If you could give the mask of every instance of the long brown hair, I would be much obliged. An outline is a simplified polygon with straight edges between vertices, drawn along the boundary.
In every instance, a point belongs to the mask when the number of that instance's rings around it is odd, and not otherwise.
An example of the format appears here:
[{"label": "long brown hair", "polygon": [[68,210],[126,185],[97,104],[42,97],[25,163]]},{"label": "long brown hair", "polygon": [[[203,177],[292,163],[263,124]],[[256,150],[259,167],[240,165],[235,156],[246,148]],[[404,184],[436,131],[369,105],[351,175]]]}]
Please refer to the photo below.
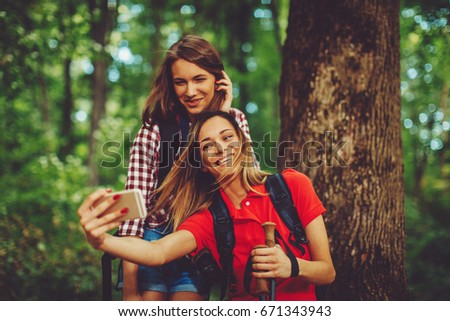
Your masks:
[{"label": "long brown hair", "polygon": [[[222,72],[224,68],[218,52],[215,47],[205,40],[199,37],[191,35],[187,35],[172,45],[167,52],[165,58],[155,79],[151,91],[146,100],[145,106],[142,115],[142,120],[144,124],[159,121],[170,121],[174,119],[178,113],[184,112],[184,108],[179,101],[174,90],[172,71],[172,64],[179,59],[183,59],[194,64],[212,74],[219,80],[224,78]],[[217,110],[221,105],[226,96],[224,91],[215,92],[210,105],[209,110],[213,110],[210,106],[214,106]]]},{"label": "long brown hair", "polygon": [[[254,160],[253,151],[250,143],[231,114],[220,111],[213,112],[203,112],[191,127],[189,138],[187,145],[183,152],[175,163],[164,181],[157,191],[161,193],[159,198],[154,207],[156,209],[163,208],[170,213],[174,230],[188,217],[194,213],[208,208],[211,204],[215,194],[219,188],[234,180],[239,178],[243,186],[248,190],[254,190],[253,186],[264,183],[265,177],[269,174],[258,169],[254,166]],[[202,171],[201,158],[198,137],[200,130],[205,122],[209,119],[216,116],[222,117],[231,123],[237,134],[240,144],[240,152],[237,158],[233,162],[232,166],[228,167],[217,180],[210,173]]]}]

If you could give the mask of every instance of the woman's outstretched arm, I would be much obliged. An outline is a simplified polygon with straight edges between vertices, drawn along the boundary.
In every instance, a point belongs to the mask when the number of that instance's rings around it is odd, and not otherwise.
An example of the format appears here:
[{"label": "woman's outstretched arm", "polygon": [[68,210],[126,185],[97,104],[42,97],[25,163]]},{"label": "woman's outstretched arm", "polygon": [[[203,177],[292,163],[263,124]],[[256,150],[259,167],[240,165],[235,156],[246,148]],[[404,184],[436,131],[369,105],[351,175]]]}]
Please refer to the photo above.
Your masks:
[{"label": "woman's outstretched arm", "polygon": [[111,198],[101,203],[94,208],[93,204],[109,192],[104,189],[95,192],[88,196],[78,210],[79,218],[88,242],[96,249],[107,252],[113,255],[132,262],[142,265],[155,266],[159,266],[188,254],[196,249],[197,245],[194,237],[189,231],[177,231],[157,241],[151,243],[141,239],[135,238],[124,238],[113,236],[107,233],[120,225],[120,217],[124,215],[120,211],[108,212],[108,208],[117,201]]}]

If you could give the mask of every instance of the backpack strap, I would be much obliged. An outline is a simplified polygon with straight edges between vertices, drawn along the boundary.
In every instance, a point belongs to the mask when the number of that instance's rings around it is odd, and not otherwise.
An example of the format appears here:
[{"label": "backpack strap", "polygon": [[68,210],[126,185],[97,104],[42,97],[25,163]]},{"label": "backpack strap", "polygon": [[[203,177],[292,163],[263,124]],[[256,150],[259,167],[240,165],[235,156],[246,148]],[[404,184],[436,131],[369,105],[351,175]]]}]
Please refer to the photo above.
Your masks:
[{"label": "backpack strap", "polygon": [[177,151],[178,151],[180,144],[179,130],[180,130],[179,124],[175,122],[171,123],[167,122],[158,122],[159,127],[160,131],[160,157],[158,173],[158,182],[157,187],[159,187],[166,177],[170,170],[173,164],[175,157]]},{"label": "backpack strap", "polygon": [[[189,120],[184,115],[180,115],[180,124],[176,120],[170,121],[158,121],[160,136],[160,160],[158,174],[158,182],[157,187],[159,187],[162,183],[171,169],[178,151],[181,153],[180,147],[183,148],[186,143],[189,129]],[[181,130],[181,138],[180,135],[180,128]]]},{"label": "backpack strap", "polygon": [[209,210],[212,215],[214,224],[214,230],[217,247],[219,253],[222,270],[224,276],[221,282],[221,301],[225,298],[228,288],[232,294],[236,289],[236,282],[233,271],[233,251],[235,244],[234,226],[227,207],[220,194],[221,193],[217,191]]},{"label": "backpack strap", "polygon": [[[102,275],[102,300],[105,301],[111,301],[112,299],[112,261],[117,258],[116,257],[106,252],[104,252],[101,259]],[[117,230],[114,234],[114,236],[118,236]]]},{"label": "backpack strap", "polygon": [[104,252],[101,259],[102,273],[102,300],[105,301],[111,301],[112,299],[112,261],[114,258],[109,253],[105,252]]},{"label": "backpack strap", "polygon": [[272,202],[279,216],[294,236],[294,241],[290,240],[292,244],[304,252],[302,244],[306,244],[310,243],[306,236],[304,229],[298,216],[298,213],[293,202],[291,194],[286,182],[282,174],[278,173],[273,175],[268,176],[265,183],[265,187],[269,194]]}]

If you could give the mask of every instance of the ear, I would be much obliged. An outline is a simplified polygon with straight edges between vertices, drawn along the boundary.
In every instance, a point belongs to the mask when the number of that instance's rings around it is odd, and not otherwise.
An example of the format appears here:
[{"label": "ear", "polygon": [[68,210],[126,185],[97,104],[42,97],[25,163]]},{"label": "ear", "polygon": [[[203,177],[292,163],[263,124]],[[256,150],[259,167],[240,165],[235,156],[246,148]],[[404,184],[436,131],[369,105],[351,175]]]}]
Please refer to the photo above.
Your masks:
[{"label": "ear", "polygon": [[200,171],[204,173],[207,173],[209,171],[207,169],[203,164],[202,162],[201,166]]}]

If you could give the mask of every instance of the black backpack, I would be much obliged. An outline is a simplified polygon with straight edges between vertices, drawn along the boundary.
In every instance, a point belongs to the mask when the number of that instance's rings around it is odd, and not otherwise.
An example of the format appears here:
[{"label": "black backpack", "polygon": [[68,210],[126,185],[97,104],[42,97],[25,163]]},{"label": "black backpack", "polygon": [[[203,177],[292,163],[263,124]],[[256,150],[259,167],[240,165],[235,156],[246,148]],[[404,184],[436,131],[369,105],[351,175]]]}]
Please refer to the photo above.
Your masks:
[{"label": "black backpack", "polygon": [[[220,282],[221,290],[220,297],[222,301],[225,298],[228,290],[232,293],[235,289],[234,283],[235,279],[233,274],[232,253],[235,245],[234,228],[233,223],[226,205],[218,192],[209,209],[213,217],[215,237],[220,258],[220,263],[223,268],[221,272]],[[305,250],[303,246],[309,242],[306,237],[304,230],[299,218],[289,189],[282,174],[279,173],[268,176],[265,183],[265,187],[278,214],[286,226],[292,232],[288,241],[304,253]],[[245,274],[244,285],[249,293],[250,279],[246,277],[250,274],[248,270]],[[250,267],[248,263],[246,270]],[[289,256],[294,254],[288,253]]]}]

